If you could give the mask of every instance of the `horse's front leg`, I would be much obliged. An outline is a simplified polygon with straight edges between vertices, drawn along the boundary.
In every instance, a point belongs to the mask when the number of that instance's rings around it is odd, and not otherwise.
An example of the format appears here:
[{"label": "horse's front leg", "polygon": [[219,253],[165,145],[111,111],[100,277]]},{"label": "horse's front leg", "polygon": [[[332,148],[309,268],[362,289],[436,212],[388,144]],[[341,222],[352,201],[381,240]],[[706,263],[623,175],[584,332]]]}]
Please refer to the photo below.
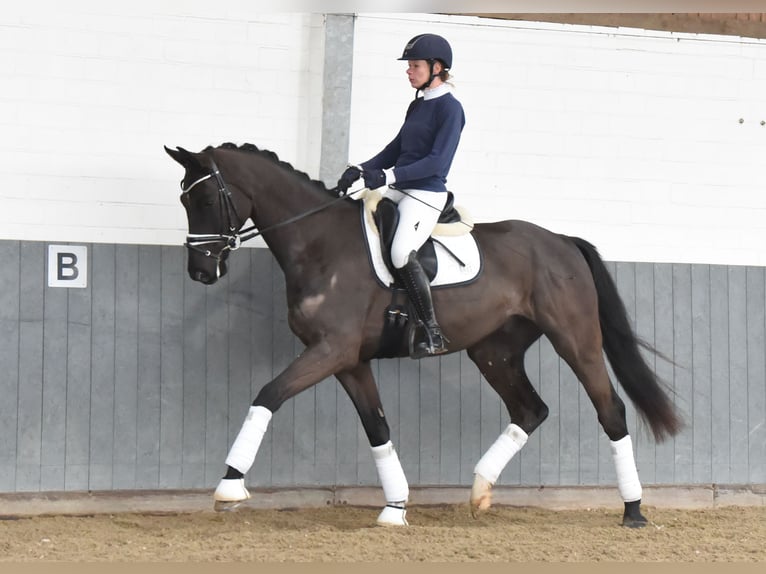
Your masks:
[{"label": "horse's front leg", "polygon": [[251,406],[244,422],[226,458],[227,470],[226,474],[219,483],[214,493],[215,509],[220,510],[232,509],[251,496],[244,484],[244,476],[252,466],[273,413],[287,400],[343,368],[349,360],[334,350],[344,346],[333,346],[325,341],[319,344],[307,347],[282,373],[261,389]]},{"label": "horse's front leg", "polygon": [[377,387],[368,362],[362,362],[351,369],[335,374],[351,399],[359,415],[371,446],[373,457],[385,496],[386,504],[377,519],[378,524],[384,526],[407,526],[406,505],[409,495],[409,487],[396,451],[390,439],[390,429],[385,417]]}]

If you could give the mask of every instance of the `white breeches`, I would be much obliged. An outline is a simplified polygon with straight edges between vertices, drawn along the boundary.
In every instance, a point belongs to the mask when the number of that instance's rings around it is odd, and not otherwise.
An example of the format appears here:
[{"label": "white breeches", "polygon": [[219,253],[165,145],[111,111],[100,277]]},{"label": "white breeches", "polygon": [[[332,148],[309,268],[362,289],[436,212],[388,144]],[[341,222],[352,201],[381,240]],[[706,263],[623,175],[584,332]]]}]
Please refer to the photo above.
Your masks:
[{"label": "white breeches", "polygon": [[406,264],[411,251],[417,251],[427,240],[437,223],[448,197],[447,192],[437,192],[422,190],[406,190],[406,193],[389,187],[385,189],[383,196],[388,198],[397,203],[400,217],[391,250],[392,263],[398,270]]}]

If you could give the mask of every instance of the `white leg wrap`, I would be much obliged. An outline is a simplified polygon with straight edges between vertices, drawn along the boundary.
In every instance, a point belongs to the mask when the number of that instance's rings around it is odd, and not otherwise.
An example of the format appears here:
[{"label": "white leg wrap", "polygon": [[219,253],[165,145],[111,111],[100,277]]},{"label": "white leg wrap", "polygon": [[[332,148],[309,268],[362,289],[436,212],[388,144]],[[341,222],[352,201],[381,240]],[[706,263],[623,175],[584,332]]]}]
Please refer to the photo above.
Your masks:
[{"label": "white leg wrap", "polygon": [[245,474],[250,470],[273,413],[263,406],[251,406],[241,429],[230,450],[225,463]]},{"label": "white leg wrap", "polygon": [[404,503],[408,500],[409,492],[407,480],[395,449],[389,440],[386,444],[371,448],[373,456],[387,503]]},{"label": "white leg wrap", "polygon": [[633,502],[641,499],[642,495],[642,490],[635,462],[631,438],[629,434],[617,441],[610,441],[617,476],[618,488],[624,502]]},{"label": "white leg wrap", "polygon": [[475,466],[474,473],[479,474],[493,485],[496,482],[500,474],[511,459],[526,444],[528,437],[527,433],[518,426],[511,423],[487,451]]}]

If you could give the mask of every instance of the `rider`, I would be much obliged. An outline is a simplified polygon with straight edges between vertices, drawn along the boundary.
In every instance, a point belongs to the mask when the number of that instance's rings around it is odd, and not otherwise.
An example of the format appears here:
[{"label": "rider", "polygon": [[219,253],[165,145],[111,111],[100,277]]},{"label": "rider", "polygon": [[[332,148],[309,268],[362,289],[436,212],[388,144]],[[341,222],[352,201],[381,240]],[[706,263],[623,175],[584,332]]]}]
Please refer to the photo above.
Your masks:
[{"label": "rider", "polygon": [[400,59],[408,61],[407,73],[410,84],[416,91],[415,98],[409,105],[403,125],[396,136],[380,153],[360,164],[361,171],[355,166],[348,167],[338,182],[339,191],[344,192],[362,175],[366,188],[374,189],[387,185],[384,195],[397,203],[400,218],[391,249],[391,259],[425,328],[427,340],[416,345],[412,357],[417,358],[447,352],[446,341],[435,318],[429,281],[416,256],[417,251],[430,236],[447,201],[446,179],[458,145],[465,119],[462,106],[452,93],[449,70],[452,65],[452,50],[446,39],[434,34],[422,34],[412,38],[407,44]]}]

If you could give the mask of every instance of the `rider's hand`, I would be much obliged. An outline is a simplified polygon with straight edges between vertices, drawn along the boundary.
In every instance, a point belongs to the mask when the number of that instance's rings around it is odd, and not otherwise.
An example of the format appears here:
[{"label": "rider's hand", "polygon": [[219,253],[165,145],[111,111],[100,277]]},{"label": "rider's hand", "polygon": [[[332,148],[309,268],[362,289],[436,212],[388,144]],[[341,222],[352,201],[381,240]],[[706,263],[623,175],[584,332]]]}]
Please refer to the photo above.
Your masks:
[{"label": "rider's hand", "polygon": [[337,183],[337,188],[339,195],[344,195],[354,182],[360,178],[362,172],[357,166],[349,166],[344,172]]}]

